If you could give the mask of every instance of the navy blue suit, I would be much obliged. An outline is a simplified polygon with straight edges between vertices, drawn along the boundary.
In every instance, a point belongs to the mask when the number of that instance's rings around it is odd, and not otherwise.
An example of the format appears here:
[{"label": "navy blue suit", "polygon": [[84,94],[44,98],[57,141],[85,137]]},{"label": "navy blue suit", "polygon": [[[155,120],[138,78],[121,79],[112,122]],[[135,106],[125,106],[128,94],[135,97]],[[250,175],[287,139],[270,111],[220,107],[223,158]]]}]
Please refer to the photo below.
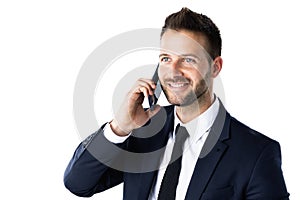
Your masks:
[{"label": "navy blue suit", "polygon": [[[226,110],[220,103],[220,109],[217,118],[207,139],[210,140],[213,134],[213,129],[219,121],[217,120],[220,113],[224,113],[225,120],[220,133],[217,137],[216,143],[203,158],[199,158],[195,167],[192,178],[190,182],[185,200],[211,199],[222,200],[232,199],[236,200],[241,199],[251,199],[255,200],[262,199],[268,200],[285,199],[289,199],[289,195],[286,188],[281,168],[281,155],[279,143],[251,129],[235,119]],[[130,162],[130,158],[123,158],[116,152],[109,149],[111,145],[103,135],[103,130],[101,127],[97,132],[93,134],[81,143],[76,150],[65,172],[64,181],[66,187],[73,193],[79,196],[88,197],[124,182],[123,200],[147,200],[153,183],[156,180],[157,170],[143,171],[149,163],[159,163],[155,158],[141,158],[144,160],[137,169],[141,169],[141,172],[137,173],[128,171],[124,172],[120,170],[107,167],[112,166],[115,161],[119,162],[116,166],[127,166]],[[136,137],[137,135],[148,134],[146,129],[141,128],[133,131],[132,135],[123,143],[115,145],[118,148],[127,150],[132,152],[141,153],[151,152],[160,149],[166,145],[169,133],[173,129],[174,113],[174,106],[168,106],[161,109],[160,113],[165,111],[166,115],[165,124],[159,133],[147,138]],[[98,155],[92,155],[91,151],[98,152]],[[105,158],[109,153],[109,159]],[[101,151],[98,149],[101,145]]]}]

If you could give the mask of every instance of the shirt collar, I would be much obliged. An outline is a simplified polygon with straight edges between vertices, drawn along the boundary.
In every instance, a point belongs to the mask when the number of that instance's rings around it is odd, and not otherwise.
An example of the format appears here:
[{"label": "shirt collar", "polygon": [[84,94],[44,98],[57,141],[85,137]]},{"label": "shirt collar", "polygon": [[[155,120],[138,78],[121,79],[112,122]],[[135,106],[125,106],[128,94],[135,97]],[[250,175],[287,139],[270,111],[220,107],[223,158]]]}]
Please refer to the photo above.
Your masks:
[{"label": "shirt collar", "polygon": [[191,139],[193,139],[200,140],[204,133],[205,133],[210,130],[211,127],[217,116],[219,109],[219,99],[215,97],[215,99],[211,106],[197,117],[191,121],[185,124],[181,122],[177,116],[176,112],[176,108],[175,106],[174,113],[174,130],[172,135],[174,139],[175,137],[175,129],[178,123],[181,125],[186,127],[189,133]]}]

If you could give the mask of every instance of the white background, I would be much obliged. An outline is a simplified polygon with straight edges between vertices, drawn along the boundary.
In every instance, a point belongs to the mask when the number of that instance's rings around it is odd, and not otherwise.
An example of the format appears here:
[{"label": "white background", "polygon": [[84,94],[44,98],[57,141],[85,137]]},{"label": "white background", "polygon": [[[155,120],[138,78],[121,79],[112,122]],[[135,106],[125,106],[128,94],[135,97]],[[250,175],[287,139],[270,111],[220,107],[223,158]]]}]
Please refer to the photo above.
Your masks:
[{"label": "white background", "polygon": [[[63,183],[63,174],[66,166],[80,140],[73,118],[73,92],[76,78],[83,63],[90,53],[103,42],[120,33],[139,28],[161,28],[166,16],[181,9],[184,5],[193,10],[207,15],[217,24],[221,31],[223,40],[223,53],[224,65],[221,74],[226,96],[226,107],[231,114],[251,127],[279,141],[282,148],[282,166],[288,190],[291,194],[291,199],[300,199],[299,184],[299,135],[299,115],[300,111],[299,78],[299,25],[300,13],[296,1],[266,1],[258,0],[240,1],[236,0],[168,1],[149,1],[149,3],[138,1],[13,1],[0,2],[0,127],[1,141],[0,150],[1,162],[0,169],[1,199],[63,199],[74,200],[79,199],[65,189]],[[120,186],[95,196],[90,199],[122,199],[122,187]],[[101,112],[97,107],[96,113]]]}]

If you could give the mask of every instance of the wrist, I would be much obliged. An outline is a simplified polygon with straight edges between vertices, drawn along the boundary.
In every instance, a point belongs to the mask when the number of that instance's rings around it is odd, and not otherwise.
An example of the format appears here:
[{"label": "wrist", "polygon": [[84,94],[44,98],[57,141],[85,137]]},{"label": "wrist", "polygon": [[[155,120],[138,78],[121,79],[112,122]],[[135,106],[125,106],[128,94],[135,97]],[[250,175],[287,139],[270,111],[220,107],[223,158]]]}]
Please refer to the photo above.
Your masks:
[{"label": "wrist", "polygon": [[109,123],[110,125],[110,127],[115,134],[122,137],[123,136],[128,136],[131,131],[129,130],[125,130],[124,128],[120,128],[122,127],[115,121],[117,120],[113,120]]}]

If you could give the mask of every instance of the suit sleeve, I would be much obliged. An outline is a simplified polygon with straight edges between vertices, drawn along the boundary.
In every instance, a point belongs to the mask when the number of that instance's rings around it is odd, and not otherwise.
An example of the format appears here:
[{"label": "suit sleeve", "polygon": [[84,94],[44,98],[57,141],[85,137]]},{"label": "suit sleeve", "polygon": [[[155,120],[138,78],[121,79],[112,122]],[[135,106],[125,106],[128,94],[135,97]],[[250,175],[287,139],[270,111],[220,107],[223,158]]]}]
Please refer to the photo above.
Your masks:
[{"label": "suit sleeve", "polygon": [[119,184],[123,181],[123,172],[117,170],[110,167],[113,163],[118,160],[119,152],[120,148],[125,148],[126,142],[119,144],[114,144],[107,140],[103,134],[103,126],[96,132],[91,135],[82,142],[77,148],[65,171],[64,176],[64,183],[67,189],[74,194],[78,196],[85,197],[89,197],[96,193],[103,191]]},{"label": "suit sleeve", "polygon": [[281,155],[280,146],[278,142],[271,142],[264,148],[259,157],[253,170],[249,184],[247,188],[247,199],[256,200],[264,199],[281,200],[289,199],[289,194],[287,191],[281,168]]}]

